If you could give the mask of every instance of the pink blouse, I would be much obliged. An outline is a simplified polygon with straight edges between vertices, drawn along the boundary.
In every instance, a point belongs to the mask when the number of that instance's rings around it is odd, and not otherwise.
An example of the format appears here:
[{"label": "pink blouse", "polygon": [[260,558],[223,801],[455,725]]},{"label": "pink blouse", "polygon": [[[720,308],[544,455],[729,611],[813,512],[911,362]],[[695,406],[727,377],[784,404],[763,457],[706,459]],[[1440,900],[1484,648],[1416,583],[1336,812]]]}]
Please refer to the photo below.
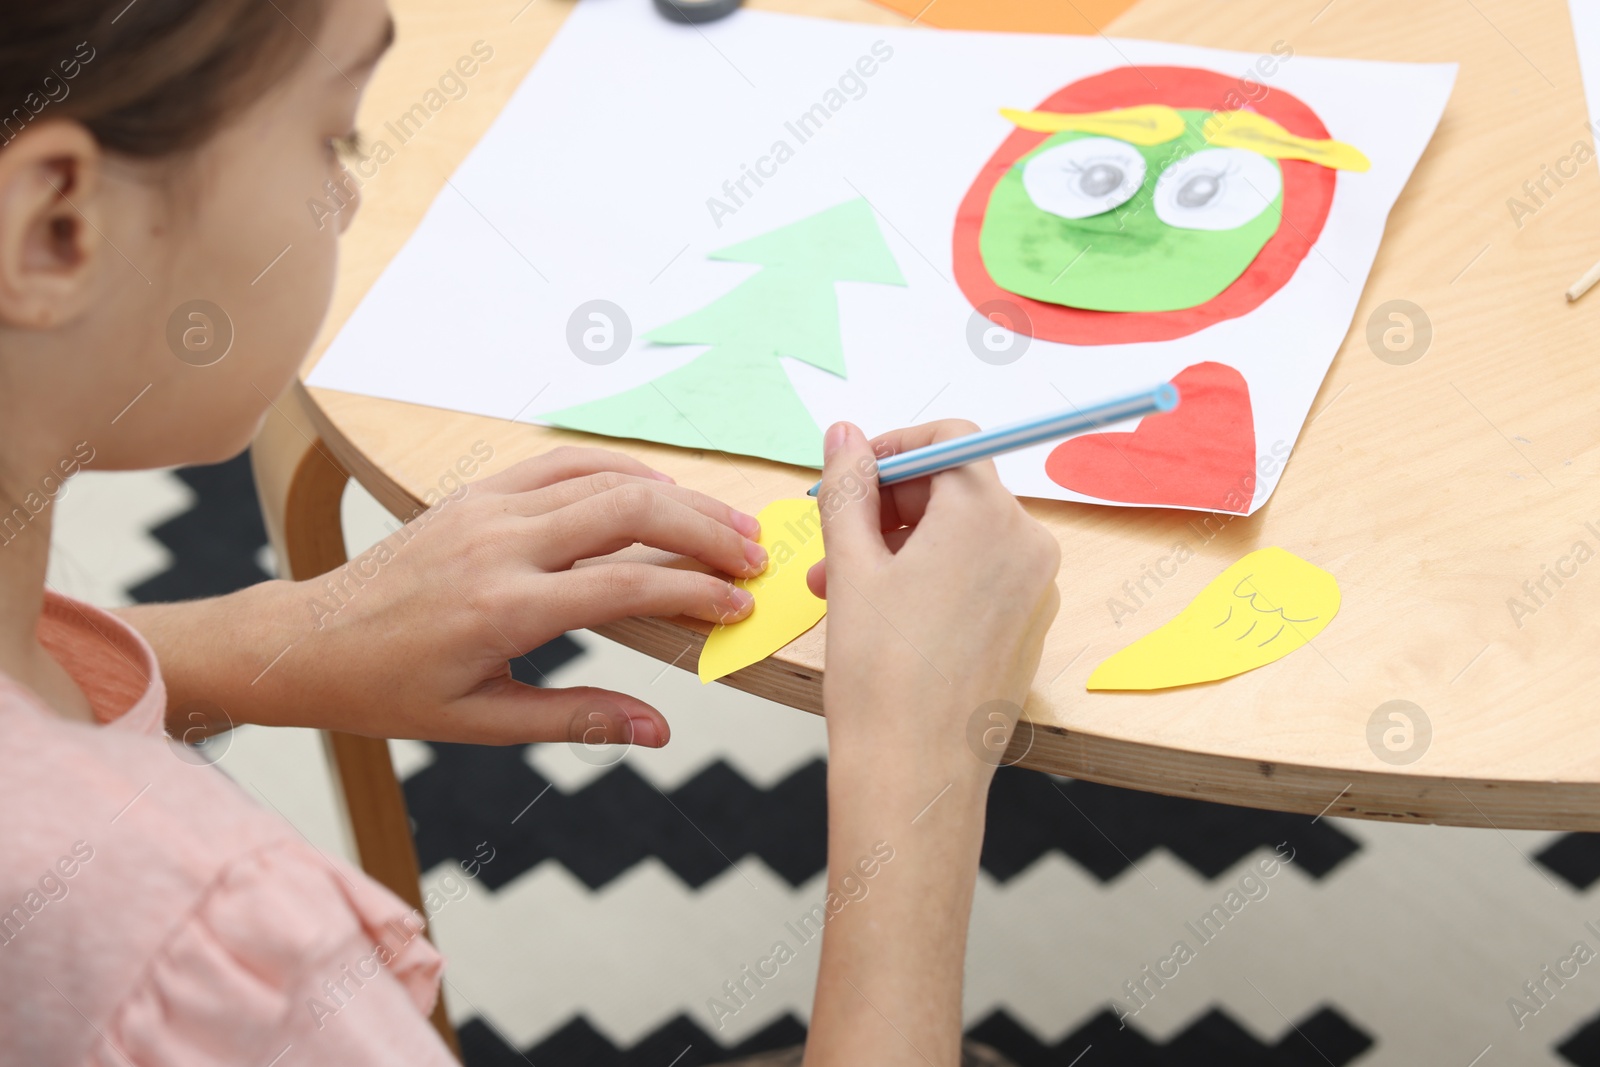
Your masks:
[{"label": "pink blouse", "polygon": [[182,760],[162,735],[166,694],[152,650],[132,628],[108,612],[48,593],[38,638],[86,694],[102,726],[70,721],[52,713],[31,690],[0,674],[0,1065],[134,1067],[455,1064],[426,1018],[436,998],[443,962],[420,931],[421,916],[363,874],[314,850],[288,823],[261,808],[215,768]]}]

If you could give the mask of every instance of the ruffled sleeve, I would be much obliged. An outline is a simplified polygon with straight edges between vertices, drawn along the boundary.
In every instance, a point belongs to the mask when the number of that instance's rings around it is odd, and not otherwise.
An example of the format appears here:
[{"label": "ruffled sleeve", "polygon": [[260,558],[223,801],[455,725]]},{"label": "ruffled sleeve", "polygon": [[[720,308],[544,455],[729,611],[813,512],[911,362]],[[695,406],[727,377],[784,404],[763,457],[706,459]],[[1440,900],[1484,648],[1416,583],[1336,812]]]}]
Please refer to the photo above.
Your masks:
[{"label": "ruffled sleeve", "polygon": [[424,936],[421,916],[364,875],[327,858],[301,842],[280,842],[245,854],[224,867],[118,1007],[87,1062],[98,1067],[193,1067],[247,1064],[454,1065],[455,1061],[428,1022],[442,970],[441,958]]}]

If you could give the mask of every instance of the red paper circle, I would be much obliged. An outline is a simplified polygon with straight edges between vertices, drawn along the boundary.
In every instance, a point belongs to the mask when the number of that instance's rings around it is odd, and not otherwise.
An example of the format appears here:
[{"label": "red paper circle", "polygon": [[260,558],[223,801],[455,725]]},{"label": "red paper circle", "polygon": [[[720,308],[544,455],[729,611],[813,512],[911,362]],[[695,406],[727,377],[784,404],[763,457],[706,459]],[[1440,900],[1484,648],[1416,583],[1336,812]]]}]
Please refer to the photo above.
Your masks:
[{"label": "red paper circle", "polygon": [[[1048,137],[1048,133],[1015,129],[987,161],[958,207],[953,236],[953,266],[958,285],[974,308],[996,298],[1012,302],[1026,313],[1022,321],[1031,323],[1031,335],[1044,340],[1083,345],[1161,341],[1186,336],[1215,323],[1247,314],[1286,284],[1317,239],[1328,217],[1336,181],[1336,171],[1302,160],[1280,160],[1283,185],[1283,216],[1278,229],[1244,273],[1213,299],[1191,308],[1160,312],[1107,312],[1073,308],[1024,297],[999,288],[980,259],[979,238],[991,191],[1008,169]],[[1044,100],[1035,110],[1069,113],[1087,113],[1146,104],[1163,104],[1174,108],[1223,111],[1239,109],[1246,86],[1237,78],[1188,67],[1119,68],[1072,83]],[[1299,136],[1327,140],[1329,133],[1309,106],[1282,89],[1269,89],[1247,106]]]}]

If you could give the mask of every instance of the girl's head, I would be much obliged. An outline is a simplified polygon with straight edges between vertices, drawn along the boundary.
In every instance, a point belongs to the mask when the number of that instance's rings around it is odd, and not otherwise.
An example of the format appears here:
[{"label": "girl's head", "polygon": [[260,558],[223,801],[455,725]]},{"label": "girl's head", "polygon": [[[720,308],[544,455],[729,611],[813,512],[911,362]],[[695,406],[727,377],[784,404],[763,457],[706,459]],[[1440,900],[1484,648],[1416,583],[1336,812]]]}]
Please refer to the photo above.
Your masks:
[{"label": "girl's head", "polygon": [[96,467],[129,468],[221,460],[245,447],[273,399],[291,379],[325,312],[334,277],[337,235],[353,214],[354,202],[331,220],[311,212],[334,181],[348,203],[353,189],[339,156],[353,141],[353,123],[362,88],[393,33],[383,0],[51,0],[0,8],[0,494],[14,497],[84,441],[94,450]]}]

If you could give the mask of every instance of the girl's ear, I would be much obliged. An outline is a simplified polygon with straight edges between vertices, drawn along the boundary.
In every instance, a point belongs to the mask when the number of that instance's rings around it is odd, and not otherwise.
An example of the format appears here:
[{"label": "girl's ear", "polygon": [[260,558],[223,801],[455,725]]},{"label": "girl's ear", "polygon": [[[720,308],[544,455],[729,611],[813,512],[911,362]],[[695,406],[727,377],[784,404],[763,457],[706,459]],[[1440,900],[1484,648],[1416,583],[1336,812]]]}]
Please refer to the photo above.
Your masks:
[{"label": "girl's ear", "polygon": [[80,123],[70,120],[50,120],[31,125],[0,148],[0,325],[47,330],[86,311],[94,295],[94,271],[108,241],[103,235],[102,204],[98,195],[104,155],[93,136]]}]

